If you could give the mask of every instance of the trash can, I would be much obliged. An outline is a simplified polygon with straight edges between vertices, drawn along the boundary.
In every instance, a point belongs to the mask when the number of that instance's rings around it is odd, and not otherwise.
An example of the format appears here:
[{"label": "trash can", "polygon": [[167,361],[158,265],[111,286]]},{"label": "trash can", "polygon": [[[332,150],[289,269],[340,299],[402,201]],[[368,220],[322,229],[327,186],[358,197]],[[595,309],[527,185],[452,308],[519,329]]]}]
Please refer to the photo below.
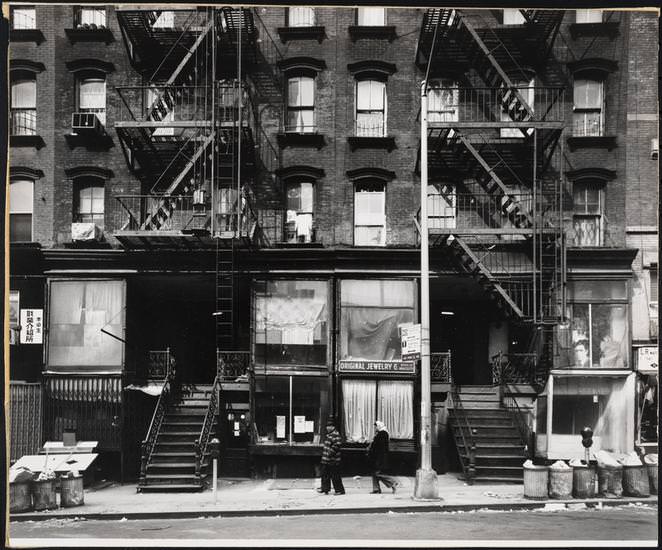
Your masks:
[{"label": "trash can", "polygon": [[546,466],[537,466],[524,466],[523,469],[524,495],[525,498],[536,499],[546,499],[548,494],[548,490],[549,468]]},{"label": "trash can", "polygon": [[25,481],[21,482],[14,482],[9,484],[10,492],[10,513],[15,513],[29,511],[32,509],[32,504],[31,481]]},{"label": "trash can", "polygon": [[642,465],[623,465],[623,493],[625,496],[636,497],[646,497],[650,496],[650,489],[648,472],[646,466]]},{"label": "trash can", "polygon": [[79,475],[80,476],[67,477],[63,476],[60,480],[61,485],[60,496],[60,505],[63,507],[70,507],[83,505],[84,503],[83,476]]},{"label": "trash can", "polygon": [[597,477],[595,469],[583,464],[582,466],[573,466],[573,487],[572,494],[574,498],[593,498],[595,495],[595,486]]},{"label": "trash can", "polygon": [[36,480],[32,482],[32,491],[34,506],[34,510],[44,510],[57,508],[55,485],[55,479],[46,479],[44,480]]},{"label": "trash can", "polygon": [[622,486],[623,466],[621,465],[613,466],[603,465],[598,467],[598,475],[599,495],[608,498],[621,498],[623,490]]},{"label": "trash can", "polygon": [[573,471],[571,467],[559,468],[549,467],[549,497],[555,499],[566,499],[571,498],[572,494],[573,480]]},{"label": "trash can", "polygon": [[654,464],[646,464],[647,471],[648,471],[650,491],[653,493],[657,494],[658,490],[658,463]]}]

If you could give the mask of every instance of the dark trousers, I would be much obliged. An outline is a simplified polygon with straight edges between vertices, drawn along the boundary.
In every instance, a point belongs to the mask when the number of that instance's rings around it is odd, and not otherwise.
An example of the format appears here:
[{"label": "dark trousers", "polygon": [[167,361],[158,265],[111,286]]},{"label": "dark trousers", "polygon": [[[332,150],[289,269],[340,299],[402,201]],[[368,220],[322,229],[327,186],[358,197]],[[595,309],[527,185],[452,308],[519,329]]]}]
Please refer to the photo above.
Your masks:
[{"label": "dark trousers", "polygon": [[381,470],[376,470],[376,468],[373,472],[372,477],[373,491],[381,491],[379,483],[381,481],[387,488],[391,488],[397,484],[396,480],[389,476],[382,473]]},{"label": "dark trousers", "polygon": [[321,490],[324,492],[329,492],[332,482],[335,492],[345,493],[345,491],[340,474],[340,464],[321,464]]}]

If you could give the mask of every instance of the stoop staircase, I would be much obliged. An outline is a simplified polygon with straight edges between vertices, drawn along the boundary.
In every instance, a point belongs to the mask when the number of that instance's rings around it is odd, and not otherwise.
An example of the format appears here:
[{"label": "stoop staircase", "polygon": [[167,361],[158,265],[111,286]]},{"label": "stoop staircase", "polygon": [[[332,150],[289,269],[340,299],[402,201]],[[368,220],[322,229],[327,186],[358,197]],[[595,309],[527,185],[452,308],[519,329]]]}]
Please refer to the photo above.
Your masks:
[{"label": "stoop staircase", "polygon": [[450,424],[466,480],[470,483],[474,481],[499,483],[506,482],[522,483],[523,479],[522,463],[526,460],[525,443],[521,437],[520,432],[509,411],[501,405],[499,386],[466,386],[454,387],[453,398],[453,406],[450,412]]},{"label": "stoop staircase", "polygon": [[[165,406],[161,422],[155,437],[152,450],[148,457],[144,457],[138,491],[143,492],[172,491],[185,492],[201,491],[207,484],[209,453],[203,451],[199,471],[196,473],[197,442],[201,435],[212,399],[214,385],[197,385],[184,386],[179,400],[175,399]],[[209,421],[211,433],[215,433],[217,421],[215,413]]]}]

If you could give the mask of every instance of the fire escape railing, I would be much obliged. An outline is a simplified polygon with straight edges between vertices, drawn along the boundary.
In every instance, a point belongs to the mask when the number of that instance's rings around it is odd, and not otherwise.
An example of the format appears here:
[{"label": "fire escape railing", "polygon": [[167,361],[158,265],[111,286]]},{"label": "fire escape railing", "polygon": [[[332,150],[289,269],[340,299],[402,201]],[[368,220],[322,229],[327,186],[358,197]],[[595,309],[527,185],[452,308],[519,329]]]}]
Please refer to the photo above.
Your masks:
[{"label": "fire escape railing", "polygon": [[235,381],[239,378],[246,378],[250,369],[251,351],[229,351],[217,350],[217,375],[221,381]]}]

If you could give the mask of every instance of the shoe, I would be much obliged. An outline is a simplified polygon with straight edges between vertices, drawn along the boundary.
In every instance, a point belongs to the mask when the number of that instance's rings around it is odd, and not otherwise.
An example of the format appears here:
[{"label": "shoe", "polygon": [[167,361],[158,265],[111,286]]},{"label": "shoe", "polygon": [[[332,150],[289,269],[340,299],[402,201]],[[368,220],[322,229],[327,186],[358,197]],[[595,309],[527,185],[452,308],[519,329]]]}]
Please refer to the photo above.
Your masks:
[{"label": "shoe", "polygon": [[328,494],[328,491],[325,491],[320,488],[316,489],[317,492],[323,494]]},{"label": "shoe", "polygon": [[334,495],[344,495],[345,493],[345,491],[336,491],[335,490]]},{"label": "shoe", "polygon": [[381,490],[374,490],[369,494],[381,494]]}]

